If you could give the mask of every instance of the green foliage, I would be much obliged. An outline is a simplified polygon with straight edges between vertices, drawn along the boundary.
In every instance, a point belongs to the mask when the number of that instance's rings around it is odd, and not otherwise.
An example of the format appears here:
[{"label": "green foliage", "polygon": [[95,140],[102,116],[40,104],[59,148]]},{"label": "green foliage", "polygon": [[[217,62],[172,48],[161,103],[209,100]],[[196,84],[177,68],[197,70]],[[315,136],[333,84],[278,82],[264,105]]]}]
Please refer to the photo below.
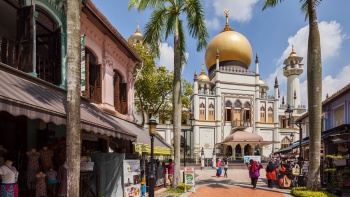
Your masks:
[{"label": "green foliage", "polygon": [[310,191],[306,190],[306,187],[294,187],[293,189],[292,187],[291,193],[293,196],[300,197],[336,197],[338,196],[329,193],[325,191]]},{"label": "green foliage", "polygon": [[347,158],[345,156],[337,155],[338,156],[332,155],[326,155],[326,158],[338,160],[345,159]]}]

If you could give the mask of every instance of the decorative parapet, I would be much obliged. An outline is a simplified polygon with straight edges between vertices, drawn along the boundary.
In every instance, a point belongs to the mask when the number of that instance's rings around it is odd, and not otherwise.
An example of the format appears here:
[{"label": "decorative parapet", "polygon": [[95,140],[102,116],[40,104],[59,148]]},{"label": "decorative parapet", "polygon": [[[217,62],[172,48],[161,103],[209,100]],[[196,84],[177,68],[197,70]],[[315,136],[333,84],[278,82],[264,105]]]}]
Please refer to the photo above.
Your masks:
[{"label": "decorative parapet", "polygon": [[60,14],[65,15],[66,15],[67,8],[65,7],[67,7],[66,2],[67,4],[66,0],[43,0],[41,1],[45,1],[52,7],[50,8],[54,9],[60,13]]}]

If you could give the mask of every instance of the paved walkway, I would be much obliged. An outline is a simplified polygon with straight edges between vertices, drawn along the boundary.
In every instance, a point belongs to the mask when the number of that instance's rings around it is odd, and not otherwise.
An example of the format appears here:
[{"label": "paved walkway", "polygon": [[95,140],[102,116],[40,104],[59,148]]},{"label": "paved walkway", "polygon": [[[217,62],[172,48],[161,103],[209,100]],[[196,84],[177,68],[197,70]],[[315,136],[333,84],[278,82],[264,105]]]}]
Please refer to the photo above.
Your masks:
[{"label": "paved walkway", "polygon": [[246,166],[242,165],[243,166],[236,166],[228,170],[228,178],[222,177],[215,177],[216,170],[211,168],[202,170],[196,169],[195,174],[196,186],[196,190],[194,194],[193,190],[181,195],[181,197],[212,197],[221,196],[228,197],[232,196],[237,197],[247,197],[251,196],[256,197],[262,196],[267,197],[291,197],[289,189],[281,189],[276,184],[276,187],[270,190],[267,186],[267,182],[265,170],[263,168],[260,172],[261,175],[258,181],[256,190],[253,190],[251,185],[250,180]]}]

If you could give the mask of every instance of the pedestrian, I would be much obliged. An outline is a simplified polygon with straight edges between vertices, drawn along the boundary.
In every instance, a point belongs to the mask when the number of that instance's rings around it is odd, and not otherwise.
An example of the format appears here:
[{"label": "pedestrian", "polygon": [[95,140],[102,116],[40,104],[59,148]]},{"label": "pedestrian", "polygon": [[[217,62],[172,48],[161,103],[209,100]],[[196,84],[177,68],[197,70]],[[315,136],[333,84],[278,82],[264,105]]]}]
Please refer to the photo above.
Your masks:
[{"label": "pedestrian", "polygon": [[274,165],[272,161],[269,161],[269,162],[266,168],[266,177],[268,180],[268,187],[272,189],[273,187],[273,181],[277,179],[276,178],[277,173],[275,163]]},{"label": "pedestrian", "polygon": [[224,161],[224,177],[228,178],[227,177],[228,163],[228,161],[226,158]]},{"label": "pedestrian", "polygon": [[253,185],[253,189],[257,189],[256,188],[257,181],[260,175],[260,169],[264,167],[259,163],[256,161],[252,159],[250,159],[250,162],[248,166],[249,174],[249,175],[251,179],[251,184]]},{"label": "pedestrian", "polygon": [[169,164],[167,165],[168,173],[168,177],[170,185],[170,186],[172,185],[174,170],[174,164],[172,159],[169,159]]},{"label": "pedestrian", "polygon": [[216,176],[219,177],[221,176],[222,172],[221,163],[222,165],[221,160],[222,159],[218,159],[217,164],[216,162],[217,171]]}]

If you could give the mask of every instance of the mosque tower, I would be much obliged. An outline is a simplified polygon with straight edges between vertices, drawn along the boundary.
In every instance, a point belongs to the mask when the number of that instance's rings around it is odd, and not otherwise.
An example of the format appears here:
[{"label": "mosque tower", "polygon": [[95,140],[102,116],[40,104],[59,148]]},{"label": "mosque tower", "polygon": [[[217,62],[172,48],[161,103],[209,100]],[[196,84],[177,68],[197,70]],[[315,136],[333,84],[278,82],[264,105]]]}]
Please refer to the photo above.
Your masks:
[{"label": "mosque tower", "polygon": [[283,73],[286,78],[287,76],[287,100],[286,104],[290,105],[294,108],[300,108],[301,104],[300,97],[300,84],[299,77],[303,72],[304,66],[305,65],[300,63],[303,59],[303,57],[298,56],[296,52],[294,50],[294,46],[292,46],[292,51],[287,59],[284,60],[283,64],[285,65],[283,68]]},{"label": "mosque tower", "polygon": [[142,44],[143,40],[143,36],[139,28],[139,23],[137,23],[137,28],[134,34],[131,35],[128,39],[128,43],[135,45],[136,44]]}]

